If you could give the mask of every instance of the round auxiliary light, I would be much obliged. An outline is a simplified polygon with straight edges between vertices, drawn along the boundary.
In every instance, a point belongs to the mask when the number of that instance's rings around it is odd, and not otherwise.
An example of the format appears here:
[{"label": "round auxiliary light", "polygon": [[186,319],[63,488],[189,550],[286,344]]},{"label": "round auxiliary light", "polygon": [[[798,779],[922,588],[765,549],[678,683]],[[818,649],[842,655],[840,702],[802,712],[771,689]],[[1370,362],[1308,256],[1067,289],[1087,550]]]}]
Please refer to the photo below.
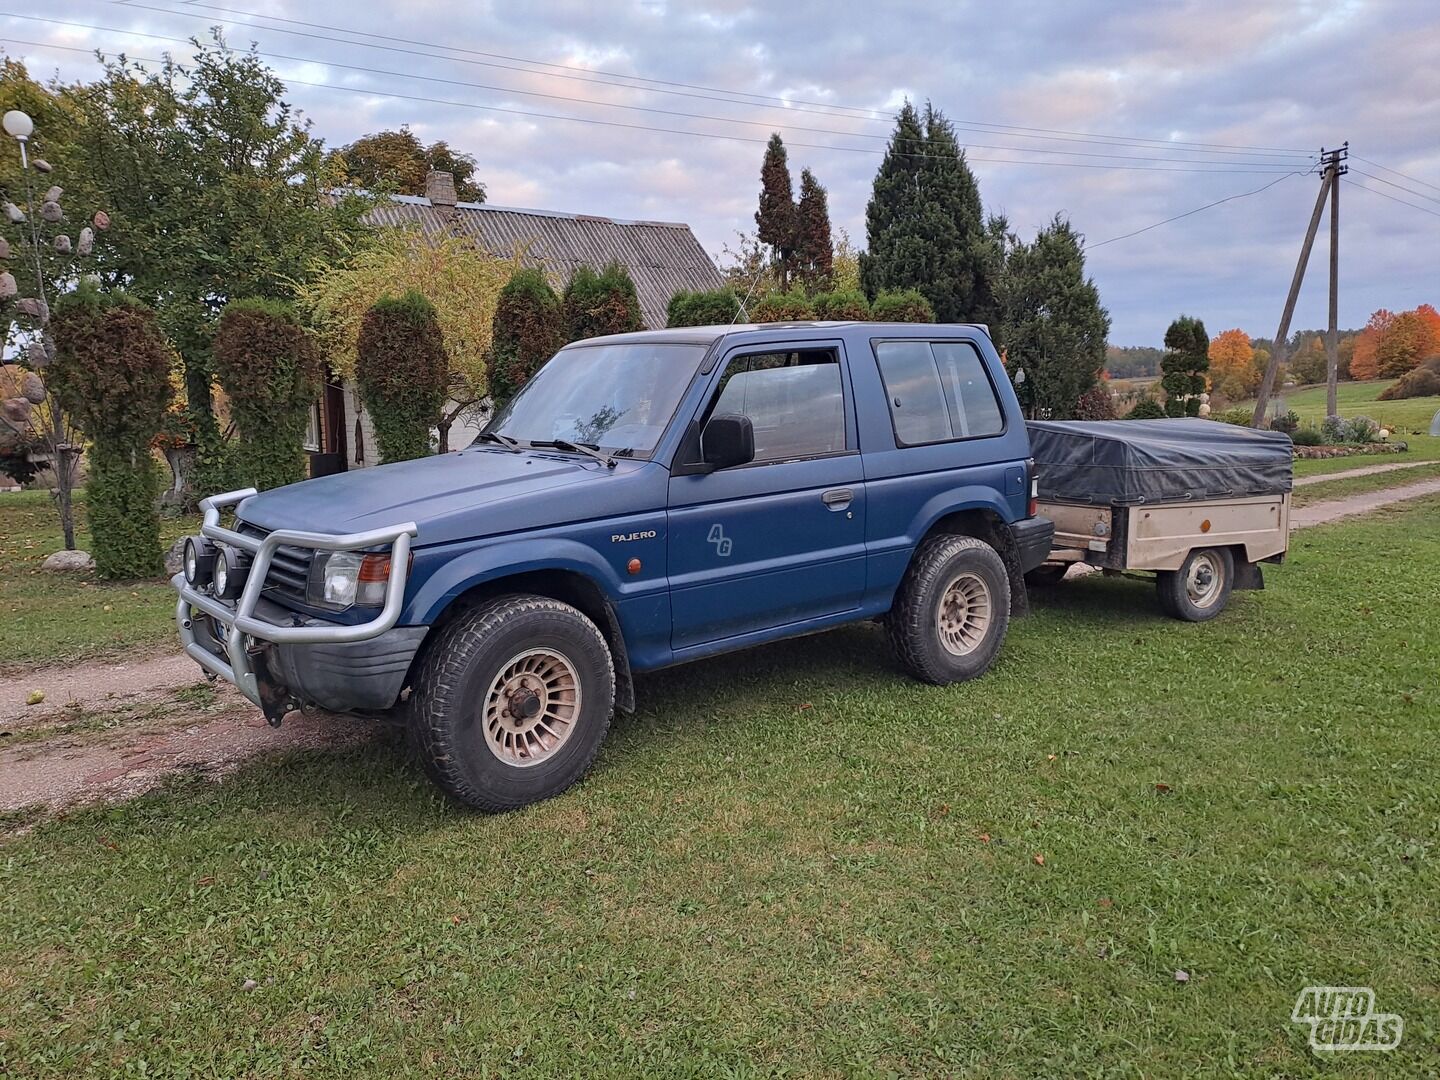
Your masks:
[{"label": "round auxiliary light", "polygon": [[192,536],[186,539],[183,549],[183,559],[182,563],[185,580],[191,587],[200,588],[210,583],[213,577],[217,556],[216,548],[209,540],[203,537]]},{"label": "round auxiliary light", "polygon": [[227,546],[220,546],[214,569],[214,591],[217,596],[226,599],[237,599],[243,591],[249,568],[249,560],[234,548]]}]

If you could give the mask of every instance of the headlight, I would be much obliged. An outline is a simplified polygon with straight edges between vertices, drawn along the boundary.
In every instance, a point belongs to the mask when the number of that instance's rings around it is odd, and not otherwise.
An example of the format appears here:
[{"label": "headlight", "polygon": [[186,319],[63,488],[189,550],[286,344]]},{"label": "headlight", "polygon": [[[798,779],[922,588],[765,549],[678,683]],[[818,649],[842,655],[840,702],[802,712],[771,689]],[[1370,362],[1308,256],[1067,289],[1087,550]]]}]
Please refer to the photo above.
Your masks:
[{"label": "headlight", "polygon": [[341,551],[318,555],[312,565],[307,588],[307,600],[314,605],[340,610],[354,606],[383,607],[390,576],[391,558],[389,554],[363,554],[356,552]]},{"label": "headlight", "polygon": [[201,588],[209,584],[215,568],[217,552],[214,545],[205,537],[188,537],[185,542],[183,550],[183,571],[186,582],[192,587]]},{"label": "headlight", "polygon": [[250,560],[248,556],[229,546],[220,546],[214,567],[214,591],[217,596],[226,599],[237,599],[243,591],[250,564]]}]

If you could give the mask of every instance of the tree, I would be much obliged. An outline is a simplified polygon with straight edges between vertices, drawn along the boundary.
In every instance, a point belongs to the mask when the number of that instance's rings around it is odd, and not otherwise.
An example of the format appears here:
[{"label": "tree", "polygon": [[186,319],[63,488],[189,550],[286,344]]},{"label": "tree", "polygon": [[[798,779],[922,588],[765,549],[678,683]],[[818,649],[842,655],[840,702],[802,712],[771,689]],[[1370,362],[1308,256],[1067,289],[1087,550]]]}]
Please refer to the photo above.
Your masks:
[{"label": "tree", "polygon": [[861,291],[860,264],[860,257],[844,228],[834,228],[833,233],[833,244],[831,286],[835,291]]},{"label": "tree", "polygon": [[599,336],[637,331],[644,328],[636,288],[624,264],[612,260],[598,273],[591,267],[582,265],[576,269],[564,292],[562,302],[567,340],[574,341]]},{"label": "tree", "polygon": [[214,348],[216,374],[226,394],[239,437],[234,463],[240,483],[264,490],[297,482],[305,478],[303,440],[308,416],[320,388],[320,360],[313,338],[298,322],[291,306],[280,301],[257,300],[233,300],[223,311],[218,322]]},{"label": "tree", "polygon": [[346,178],[285,99],[285,86],[254,52],[232,52],[217,33],[212,44],[197,44],[188,63],[169,58],[152,72],[120,59],[106,63],[98,82],[66,88],[62,98],[77,119],[70,160],[85,171],[79,185],[97,194],[116,222],[115,237],[99,255],[98,270],[107,285],[120,285],[153,307],[184,361],[187,395],[201,445],[200,480],[222,463],[224,451],[211,406],[213,329],[221,309],[233,298],[288,299],[294,287],[370,239],[362,218],[371,203],[364,198],[332,196]]},{"label": "tree", "polygon": [[739,314],[739,298],[729,286],[720,289],[700,292],[683,290],[675,294],[667,306],[667,327],[721,325],[727,325],[736,321]]},{"label": "tree", "polygon": [[825,188],[820,185],[810,170],[806,168],[802,171],[800,195],[796,216],[794,267],[801,282],[812,292],[827,286],[832,276],[833,262],[832,236]]},{"label": "tree", "polygon": [[1165,407],[1167,415],[1174,417],[1199,415],[1199,395],[1204,392],[1209,364],[1209,339],[1201,320],[1183,314],[1173,322],[1167,330],[1164,340],[1167,352],[1162,362],[1162,375],[1161,384],[1166,393]]},{"label": "tree", "polygon": [[1376,358],[1378,373],[1381,377],[1398,377],[1415,368],[1423,358],[1431,354],[1437,343],[1434,339],[1431,323],[1416,310],[1398,313],[1377,345]]},{"label": "tree", "polygon": [[54,323],[56,358],[48,374],[49,387],[89,439],[88,515],[98,575],[108,579],[158,576],[163,567],[159,541],[158,480],[150,445],[161,425],[171,395],[170,372],[171,350],[160,331],[154,311],[119,293],[104,294],[87,285],[58,300]]},{"label": "tree", "polygon": [[351,378],[356,374],[359,332],[370,309],[383,297],[417,289],[434,307],[439,319],[449,369],[447,379],[448,399],[438,423],[440,452],[448,451],[448,432],[460,417],[479,408],[489,390],[487,367],[493,324],[500,293],[518,265],[515,260],[493,257],[464,236],[427,237],[414,229],[384,229],[347,259],[316,263],[314,275],[297,289],[297,305],[320,333],[329,365],[338,375]]},{"label": "tree", "polygon": [[994,232],[986,227],[978,186],[948,120],[928,103],[922,116],[908,101],[896,117],[896,127],[874,182],[866,214],[868,250],[859,260],[864,291],[873,298],[882,290],[916,288],[927,297],[939,321],[994,322],[995,312],[995,281],[999,253]]},{"label": "tree", "polygon": [[564,343],[564,326],[560,301],[542,271],[537,268],[520,268],[515,271],[500,293],[494,316],[490,387],[491,395],[497,408],[507,402]]},{"label": "tree", "polygon": [[1254,372],[1254,348],[1248,335],[1240,328],[1223,331],[1210,342],[1208,352],[1211,389],[1221,394],[1231,401],[1243,399],[1253,393],[1258,387],[1259,381]]},{"label": "tree", "polygon": [[1110,319],[1092,279],[1086,277],[1081,239],[1066,219],[1058,215],[1027,244],[1012,234],[998,301],[1000,335],[1006,344],[1009,367],[1024,369],[1027,378],[1016,387],[1023,406],[1031,413],[1044,412],[1057,417],[1073,416],[1081,397],[1097,385],[1105,361]]},{"label": "tree", "polygon": [[463,202],[484,203],[486,194],[484,184],[473,179],[477,163],[473,156],[452,150],[445,141],[437,141],[426,148],[406,125],[397,130],[386,130],[365,136],[335,151],[335,156],[349,183],[370,191],[419,196],[426,194],[426,176],[432,170],[447,172],[453,175],[458,199]]},{"label": "tree", "polygon": [[1395,314],[1385,309],[1379,309],[1370,316],[1365,327],[1357,336],[1350,367],[1352,378],[1359,380],[1375,379],[1379,375],[1378,350],[1379,344],[1393,323]]},{"label": "tree", "polygon": [[361,397],[371,416],[382,457],[387,463],[427,456],[430,452],[430,430],[440,422],[449,367],[439,319],[435,307],[417,290],[408,290],[402,296],[380,298],[365,315],[358,338],[356,375]]},{"label": "tree", "polygon": [[[1328,363],[1323,340],[1320,336],[1309,339],[1305,345],[1293,351],[1287,358],[1287,365],[1290,373],[1297,382],[1307,384],[1320,383],[1326,380]],[[1214,348],[1212,343],[1212,371],[1215,365]]]},{"label": "tree", "polygon": [[1124,418],[1128,420],[1155,419],[1165,418],[1166,414],[1164,408],[1150,396],[1142,396]]},{"label": "tree", "polygon": [[759,205],[755,216],[759,241],[770,246],[772,263],[781,286],[788,286],[796,246],[797,214],[786,151],[780,133],[771,134],[762,163]]}]

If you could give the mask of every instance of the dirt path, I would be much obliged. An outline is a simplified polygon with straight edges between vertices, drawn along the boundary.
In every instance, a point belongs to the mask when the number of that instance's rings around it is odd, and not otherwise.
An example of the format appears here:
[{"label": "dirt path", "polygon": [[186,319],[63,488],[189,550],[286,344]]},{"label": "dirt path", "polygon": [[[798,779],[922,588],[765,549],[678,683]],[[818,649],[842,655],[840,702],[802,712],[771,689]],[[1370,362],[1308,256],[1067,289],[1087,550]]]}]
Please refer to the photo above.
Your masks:
[{"label": "dirt path", "polygon": [[[327,714],[292,714],[279,729],[272,729],[239,693],[224,683],[209,684],[189,658],[171,654],[125,663],[54,668],[0,680],[0,813],[43,808],[58,809],[88,802],[130,798],[156,786],[169,775],[186,771],[220,777],[260,754],[298,749],[342,748],[380,736],[379,724]],[[1291,510],[1291,529],[1311,527],[1425,495],[1440,494],[1440,477],[1396,488],[1355,495]],[[1378,466],[1299,482],[1390,471],[1400,466]],[[45,702],[31,707],[24,704],[31,690],[44,690]]]},{"label": "dirt path", "polygon": [[1317,503],[1291,510],[1290,523],[1292,530],[1328,523],[1342,518],[1365,513],[1392,504],[1432,494],[1440,494],[1440,477],[1403,486],[1356,494],[1345,498]]},{"label": "dirt path", "polygon": [[1421,467],[1436,463],[1432,461],[1416,461],[1375,465],[1348,470],[1308,476],[1293,480],[1293,486],[1297,488],[1344,479],[1355,478]]},{"label": "dirt path", "polygon": [[[47,719],[55,713],[79,705],[94,707],[158,697],[176,689],[201,682],[203,675],[197,664],[182,654],[172,651],[161,655],[129,662],[45,668],[19,675],[0,678],[0,724],[10,727],[25,726]],[[33,691],[44,693],[44,701],[36,705],[25,704]]]}]

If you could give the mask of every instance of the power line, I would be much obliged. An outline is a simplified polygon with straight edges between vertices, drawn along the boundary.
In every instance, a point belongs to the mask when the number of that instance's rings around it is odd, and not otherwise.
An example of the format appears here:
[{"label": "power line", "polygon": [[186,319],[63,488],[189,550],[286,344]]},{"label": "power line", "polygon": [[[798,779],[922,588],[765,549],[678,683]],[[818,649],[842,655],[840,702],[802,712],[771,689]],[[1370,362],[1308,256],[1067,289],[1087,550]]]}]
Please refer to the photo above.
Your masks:
[{"label": "power line", "polygon": [[[253,24],[248,27],[362,47],[515,71],[525,74],[538,74],[618,88],[716,100],[734,104],[838,116],[836,109],[859,114],[854,119],[889,123],[893,118],[874,109],[794,99],[583,68],[419,40],[371,33],[345,27],[268,15],[247,10],[192,2],[184,6],[242,15],[251,18],[412,45],[573,72],[585,73],[580,75],[539,72],[527,68],[413,50]],[[951,119],[953,126],[968,129],[980,129],[1017,138],[1034,138],[1049,141],[1086,142],[1093,140],[1112,140],[1111,145],[1189,153],[1268,154],[1315,156],[1310,151],[1288,148],[1153,139]],[[207,21],[206,16],[125,0],[111,0],[118,6]],[[595,74],[653,84],[647,87],[604,81]],[[777,103],[773,105],[733,100],[742,96]],[[676,87],[705,93],[691,93],[663,88]]]},{"label": "power line", "polygon": [[1440,197],[1432,196],[1367,172],[1352,167],[1350,171],[1394,188],[1433,202],[1440,203]]},{"label": "power line", "polygon": [[1352,153],[1350,157],[1382,170],[1440,192],[1440,187],[1418,178],[1383,165],[1379,163],[1359,156]]},{"label": "power line", "polygon": [[[583,98],[369,67],[307,57],[257,50],[257,55],[271,59],[307,64],[315,64],[371,74],[573,103],[691,119],[749,126],[886,142],[890,136],[869,133],[754,120],[591,100]],[[1251,165],[1277,169],[1284,167],[1277,162],[1186,159],[1041,148],[1023,148],[981,143],[966,143],[966,147],[1013,152],[1132,161],[1167,162],[1175,164],[1190,163],[1223,166]],[[186,39],[140,31],[93,25],[38,16],[18,15],[0,12],[1,16],[103,32],[121,34],[181,45],[189,44]]]},{"label": "power line", "polygon": [[[546,119],[623,129],[756,144],[768,143],[766,138],[627,123],[621,121],[571,116],[454,100],[296,79],[286,79],[286,84],[392,99],[494,112],[534,119]],[[1132,165],[1080,162],[1037,161],[1020,159],[976,157],[966,154],[966,160],[972,162],[1111,170],[1268,175],[1274,172],[1272,168],[1196,168],[1183,164],[1172,167],[1164,165]],[[793,142],[791,146],[808,149],[879,155],[889,153],[887,149]],[[94,49],[12,39],[15,43],[32,47],[93,55]],[[949,155],[898,153],[902,157],[920,159]],[[139,56],[128,58],[148,63],[166,63],[163,59]],[[1001,148],[1023,152],[1016,148]]]},{"label": "power line", "polygon": [[1216,206],[1263,192],[1292,176],[1306,175],[1298,170],[1287,173],[1260,187],[1253,190],[1235,194],[1226,197],[1122,235],[1116,236],[1094,244],[1085,244],[1084,251],[1089,251],[1102,246],[1132,237],[1170,223],[1193,215]]},{"label": "power line", "polygon": [[1440,212],[1428,208],[1396,197],[1389,194],[1366,186],[1344,178],[1343,182],[1370,193],[1413,208],[1436,217],[1440,217]]}]

